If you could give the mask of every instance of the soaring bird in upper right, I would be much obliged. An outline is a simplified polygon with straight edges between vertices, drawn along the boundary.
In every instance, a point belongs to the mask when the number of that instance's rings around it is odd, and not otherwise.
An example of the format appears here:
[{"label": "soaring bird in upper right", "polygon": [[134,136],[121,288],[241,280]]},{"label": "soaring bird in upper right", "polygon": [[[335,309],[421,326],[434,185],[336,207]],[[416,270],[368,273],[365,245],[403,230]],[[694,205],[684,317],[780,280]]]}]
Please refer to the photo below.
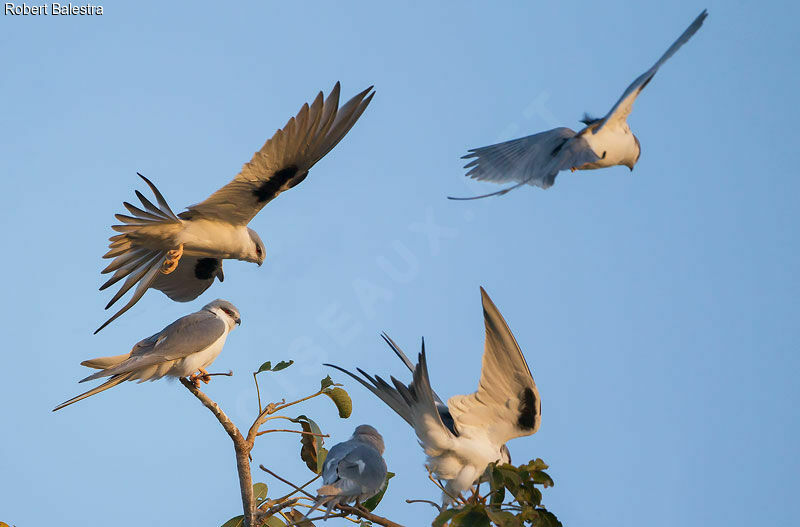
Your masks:
[{"label": "soaring bird in upper right", "polygon": [[641,154],[641,147],[638,138],[632,133],[626,120],[638,95],[651,80],[662,65],[685,43],[698,31],[707,16],[707,10],[699,15],[651,68],[637,78],[625,91],[605,117],[593,118],[585,113],[582,121],[586,126],[577,133],[569,128],[562,127],[494,145],[472,149],[461,159],[472,159],[464,168],[470,169],[466,176],[479,180],[500,183],[514,181],[518,183],[499,191],[473,197],[449,199],[465,200],[475,199],[504,194],[525,184],[533,185],[546,189],[553,185],[557,174],[563,170],[587,170],[621,165],[626,166],[632,171]]}]

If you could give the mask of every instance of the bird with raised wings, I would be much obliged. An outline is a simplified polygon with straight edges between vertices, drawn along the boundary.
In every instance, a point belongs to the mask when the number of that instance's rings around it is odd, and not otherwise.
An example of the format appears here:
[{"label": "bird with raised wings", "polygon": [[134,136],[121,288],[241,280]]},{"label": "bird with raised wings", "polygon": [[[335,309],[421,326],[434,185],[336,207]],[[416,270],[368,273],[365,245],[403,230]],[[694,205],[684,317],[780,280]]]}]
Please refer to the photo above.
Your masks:
[{"label": "bird with raised wings", "polygon": [[707,16],[707,10],[703,11],[653,66],[631,83],[607,115],[601,118],[593,118],[585,114],[582,121],[586,126],[578,132],[566,127],[561,127],[514,140],[479,148],[471,149],[462,159],[473,159],[463,168],[470,169],[465,175],[477,180],[501,183],[516,181],[514,185],[493,193],[465,198],[449,198],[461,200],[477,199],[504,194],[525,184],[533,185],[546,189],[553,185],[557,174],[563,170],[590,170],[620,165],[628,167],[632,171],[641,154],[640,141],[632,132],[627,122],[635,100],[663,64],[698,31]]},{"label": "bird with raised wings", "polygon": [[160,290],[173,300],[183,302],[196,298],[213,284],[216,279],[223,281],[222,259],[235,259],[262,264],[266,255],[265,246],[258,234],[247,225],[265,205],[284,191],[296,186],[306,178],[310,169],[335,146],[355,124],[374,96],[371,86],[339,107],[340,85],[338,81],[326,99],[321,91],[311,105],[307,104],[266,142],[233,180],[203,201],[176,215],[153,183],[140,174],[155,196],[156,204],[136,190],[142,208],[124,202],[129,214],[115,214],[121,224],[111,226],[118,234],[110,238],[110,249],[103,257],[114,259],[101,273],[115,273],[99,289],[105,289],[125,278],[125,281],[106,306],[107,310],[132,288],[136,287],[129,301],[94,332],[96,333],[129,309],[151,288]]},{"label": "bird with raised wings", "polygon": [[58,410],[115,386],[125,381],[151,381],[165,377],[186,377],[196,385],[201,381],[208,383],[210,377],[205,369],[211,365],[222,350],[230,331],[241,322],[240,312],[233,304],[225,300],[217,299],[196,312],[180,318],[157,333],[136,343],[128,354],[85,360],[81,365],[100,370],[78,382],[84,382],[110,376],[106,382],[57,406],[53,411]]},{"label": "bird with raised wings", "polygon": [[483,288],[481,290],[485,329],[485,341],[480,381],[477,391],[469,395],[452,396],[445,405],[431,387],[424,344],[416,365],[412,364],[399,347],[388,336],[383,335],[384,340],[413,373],[413,381],[407,385],[390,376],[391,384],[378,376],[373,377],[357,368],[363,378],[335,365],[328,364],[355,379],[377,396],[413,428],[426,455],[428,470],[440,479],[446,481],[442,500],[446,503],[457,497],[483,477],[488,465],[493,462],[510,463],[510,455],[505,444],[512,439],[534,434],[539,428],[541,419],[541,403],[538,390],[521,350],[502,316]]}]

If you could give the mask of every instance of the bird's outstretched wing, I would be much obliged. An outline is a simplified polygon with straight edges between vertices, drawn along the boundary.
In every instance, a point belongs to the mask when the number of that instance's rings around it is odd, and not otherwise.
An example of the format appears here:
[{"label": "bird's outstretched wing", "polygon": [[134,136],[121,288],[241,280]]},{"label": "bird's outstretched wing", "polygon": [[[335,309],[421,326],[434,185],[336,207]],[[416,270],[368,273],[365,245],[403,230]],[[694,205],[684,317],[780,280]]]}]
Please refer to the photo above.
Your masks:
[{"label": "bird's outstretched wing", "polygon": [[469,169],[466,176],[479,180],[500,183],[516,181],[515,185],[489,194],[465,198],[450,197],[450,199],[460,200],[475,199],[504,194],[525,184],[533,185],[545,189],[553,185],[559,171],[597,161],[597,157],[583,137],[567,127],[561,127],[525,137],[489,146],[472,149],[462,159],[472,159],[464,168]]},{"label": "bird's outstretched wing", "polygon": [[487,430],[491,440],[500,446],[513,438],[534,434],[538,429],[541,419],[541,403],[538,391],[526,362],[516,341],[500,313],[485,291],[481,288],[486,333],[481,375],[478,389],[474,394],[450,397],[448,406],[461,435],[469,436],[470,429],[480,429],[484,434]]},{"label": "bird's outstretched wing", "polygon": [[599,132],[606,124],[625,122],[631,112],[634,101],[642,90],[650,81],[664,62],[665,62],[684,44],[695,34],[702,25],[707,15],[707,10],[704,9],[701,13],[650,69],[638,77],[626,90],[614,106],[605,117],[601,123],[594,129],[594,133]]},{"label": "bird's outstretched wing", "polygon": [[372,377],[359,368],[357,370],[366,380],[336,365],[326,364],[350,376],[368,389],[397,413],[412,427],[426,452],[430,455],[450,448],[455,437],[454,431],[444,423],[443,417],[448,418],[449,414],[443,405],[437,405],[437,397],[431,388],[424,347],[419,355],[417,364],[413,370],[413,380],[411,384],[406,385],[393,377],[391,385],[378,376]]},{"label": "bird's outstretched wing", "polygon": [[193,300],[208,289],[217,278],[222,283],[224,277],[221,259],[184,255],[181,259],[177,268],[170,274],[159,274],[153,283],[151,287],[160,290],[173,300],[180,302],[187,302]]},{"label": "bird's outstretched wing", "polygon": [[246,225],[270,201],[284,191],[296,186],[307,176],[309,169],[332,149],[352,127],[364,111],[374,95],[371,86],[339,108],[340,85],[338,81],[326,99],[321,91],[311,105],[305,104],[296,116],[291,118],[284,127],[276,132],[253,157],[233,180],[201,203],[188,207],[188,211],[181,214],[181,218],[189,218],[199,215],[220,220],[237,225]]},{"label": "bird's outstretched wing", "polygon": [[165,260],[166,252],[147,248],[136,244],[136,239],[140,232],[147,232],[164,238],[181,229],[181,221],[172,211],[161,193],[149,179],[138,174],[147,184],[155,195],[157,206],[137,190],[136,194],[143,208],[124,201],[124,205],[131,215],[119,214],[114,215],[122,223],[111,227],[120,234],[110,237],[109,251],[102,258],[113,258],[112,262],[100,273],[114,273],[100,288],[101,292],[124,278],[123,284],[104,308],[108,309],[128,291],[136,285],[134,292],[128,302],[93,333],[97,333],[132,307],[159,278],[161,266]]}]

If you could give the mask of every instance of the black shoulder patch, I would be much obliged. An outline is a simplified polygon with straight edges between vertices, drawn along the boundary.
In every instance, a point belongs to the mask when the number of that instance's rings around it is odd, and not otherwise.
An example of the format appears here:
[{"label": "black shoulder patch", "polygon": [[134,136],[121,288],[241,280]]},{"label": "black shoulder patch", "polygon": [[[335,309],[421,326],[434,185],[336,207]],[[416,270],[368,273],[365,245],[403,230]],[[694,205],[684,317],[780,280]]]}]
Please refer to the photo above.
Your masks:
[{"label": "black shoulder patch", "polygon": [[262,203],[273,198],[279,193],[280,189],[296,175],[299,169],[296,165],[291,165],[275,172],[269,179],[265,181],[256,189],[252,191],[257,199],[258,203]]},{"label": "black shoulder patch", "polygon": [[200,280],[206,280],[213,279],[220,264],[220,260],[213,258],[200,258],[196,263],[194,271],[195,277]]},{"label": "black shoulder patch", "polygon": [[437,410],[442,421],[445,426],[454,436],[458,437],[459,435],[457,428],[456,428],[454,419],[447,406],[443,404],[438,404],[437,402],[436,406]]},{"label": "black shoulder patch", "polygon": [[518,426],[522,429],[534,429],[536,418],[536,398],[531,388],[527,387],[520,393],[519,416],[517,422]]},{"label": "black shoulder patch", "polygon": [[555,157],[561,150],[566,143],[570,138],[564,138],[562,142],[552,150],[551,155],[553,157]]}]

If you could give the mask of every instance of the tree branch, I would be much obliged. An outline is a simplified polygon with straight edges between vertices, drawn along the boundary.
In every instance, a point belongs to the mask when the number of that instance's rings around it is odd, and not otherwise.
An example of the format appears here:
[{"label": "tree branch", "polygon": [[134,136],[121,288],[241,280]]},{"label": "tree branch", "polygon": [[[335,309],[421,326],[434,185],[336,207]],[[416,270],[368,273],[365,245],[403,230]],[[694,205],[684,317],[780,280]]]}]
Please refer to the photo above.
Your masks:
[{"label": "tree branch", "polygon": [[[360,507],[351,506],[342,504],[339,504],[334,507],[347,515],[352,515],[372,522],[385,527],[403,527],[402,525],[391,521],[386,518],[376,515]],[[283,478],[267,468],[262,464],[260,468],[282,482],[292,487],[297,491],[301,492],[311,499],[316,499],[316,496],[313,496],[302,488]]]},{"label": "tree branch", "polygon": [[190,381],[185,378],[179,378],[180,382],[214,415],[232,440],[235,450],[244,516],[244,527],[254,527],[254,500],[249,459],[252,443],[247,442],[236,426],[218,405]]}]

